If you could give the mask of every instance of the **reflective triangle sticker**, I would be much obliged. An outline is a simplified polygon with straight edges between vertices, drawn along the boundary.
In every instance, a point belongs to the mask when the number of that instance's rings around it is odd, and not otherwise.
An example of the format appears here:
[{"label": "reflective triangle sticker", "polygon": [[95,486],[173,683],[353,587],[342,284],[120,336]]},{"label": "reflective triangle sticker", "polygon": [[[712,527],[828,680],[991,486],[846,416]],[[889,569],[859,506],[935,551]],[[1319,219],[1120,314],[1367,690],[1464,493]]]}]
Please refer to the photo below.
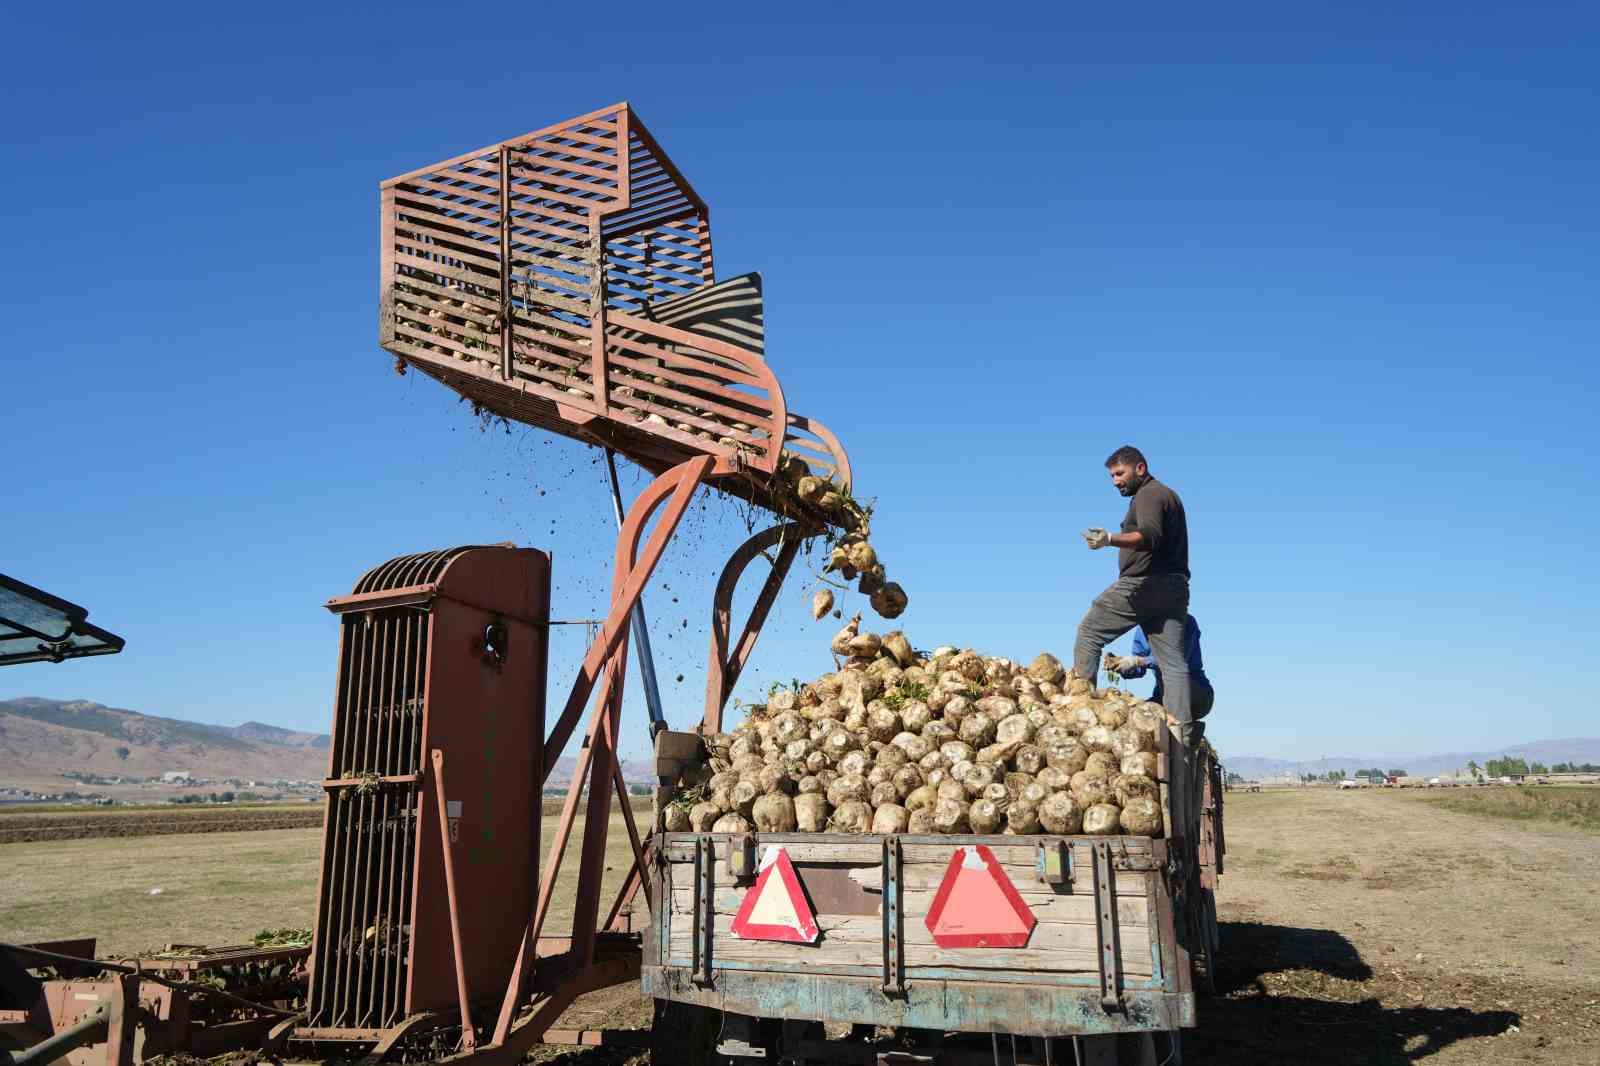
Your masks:
[{"label": "reflective triangle sticker", "polygon": [[988,847],[979,844],[959,847],[953,855],[924,922],[937,945],[947,948],[995,947],[1010,948],[1026,946],[1037,920]]},{"label": "reflective triangle sticker", "polygon": [[799,943],[815,943],[820,934],[813,911],[785,849],[779,846],[771,846],[764,851],[756,881],[746,894],[731,927],[733,933],[741,938]]}]

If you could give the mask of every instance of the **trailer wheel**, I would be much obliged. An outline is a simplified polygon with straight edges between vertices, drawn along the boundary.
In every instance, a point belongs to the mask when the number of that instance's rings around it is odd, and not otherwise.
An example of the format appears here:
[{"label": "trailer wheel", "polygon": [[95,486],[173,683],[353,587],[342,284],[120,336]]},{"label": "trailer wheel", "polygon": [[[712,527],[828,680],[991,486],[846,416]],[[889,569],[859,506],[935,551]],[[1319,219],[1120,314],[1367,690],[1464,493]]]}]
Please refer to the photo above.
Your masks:
[{"label": "trailer wheel", "polygon": [[720,1059],[715,1050],[721,1026],[721,1012],[710,1008],[656,998],[651,1041],[653,1062],[685,1066],[715,1066]]}]

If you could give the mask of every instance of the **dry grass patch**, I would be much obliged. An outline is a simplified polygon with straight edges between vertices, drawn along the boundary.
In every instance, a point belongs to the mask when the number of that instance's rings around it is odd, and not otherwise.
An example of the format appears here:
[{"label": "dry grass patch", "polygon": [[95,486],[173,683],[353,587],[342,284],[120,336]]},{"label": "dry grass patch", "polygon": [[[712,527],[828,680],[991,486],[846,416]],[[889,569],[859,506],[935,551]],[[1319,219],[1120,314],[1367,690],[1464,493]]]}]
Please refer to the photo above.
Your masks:
[{"label": "dry grass patch", "polygon": [[[94,935],[101,953],[134,953],[176,942],[217,946],[246,943],[263,928],[312,926],[322,837],[320,827],[259,832],[213,832],[0,844],[0,939],[25,942]],[[573,912],[583,820],[577,821],[547,922],[547,933],[565,933]],[[613,816],[609,830],[601,908],[607,908],[631,863],[631,848],[620,815]],[[544,819],[543,838],[548,846],[558,819]]]},{"label": "dry grass patch", "polygon": [[1523,786],[1512,788],[1502,787],[1455,790],[1442,794],[1424,794],[1424,801],[1453,812],[1565,826],[1591,833],[1600,833],[1600,788],[1576,786]]}]

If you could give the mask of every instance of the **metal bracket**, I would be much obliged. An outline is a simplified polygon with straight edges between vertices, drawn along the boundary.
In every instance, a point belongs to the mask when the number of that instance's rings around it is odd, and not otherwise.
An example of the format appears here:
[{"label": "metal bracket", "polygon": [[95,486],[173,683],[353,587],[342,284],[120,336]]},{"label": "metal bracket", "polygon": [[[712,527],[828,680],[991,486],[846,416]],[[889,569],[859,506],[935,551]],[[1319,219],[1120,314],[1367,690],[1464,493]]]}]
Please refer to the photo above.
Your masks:
[{"label": "metal bracket", "polygon": [[730,1012],[723,1014],[719,1035],[719,1041],[715,1047],[717,1055],[737,1059],[765,1059],[769,1057],[768,1038],[772,1034],[763,1031],[766,1027],[761,1021],[749,1015]]},{"label": "metal bracket", "polygon": [[1107,1010],[1124,1010],[1124,1003],[1121,988],[1120,960],[1114,887],[1114,868],[1108,842],[1103,839],[1091,843],[1092,867],[1096,904],[1102,1006]]},{"label": "metal bracket", "polygon": [[1047,839],[1038,841],[1036,852],[1036,876],[1039,881],[1051,885],[1072,884],[1074,880],[1073,851],[1071,844],[1067,841],[1059,839]]},{"label": "metal bracket", "polygon": [[743,883],[754,879],[758,872],[756,843],[754,835],[746,834],[741,836],[730,838],[727,862],[730,873],[737,883]]},{"label": "metal bracket", "polygon": [[695,839],[695,857],[696,867],[693,951],[693,980],[697,985],[708,986],[712,983],[711,962],[712,937],[714,932],[715,860],[714,842],[710,837],[700,836]]},{"label": "metal bracket", "polygon": [[903,857],[899,837],[891,835],[883,840],[881,912],[883,925],[882,932],[883,969],[882,991],[888,996],[903,998],[906,994],[903,953],[903,917],[901,903],[901,878]]},{"label": "metal bracket", "polygon": [[[630,619],[630,624],[650,723],[649,732],[652,739],[668,727],[664,715],[642,595],[635,603]],[[621,532],[625,523],[625,510],[622,503],[614,452],[608,448],[605,454],[617,525]]]},{"label": "metal bracket", "polygon": [[718,1055],[736,1058],[766,1058],[769,1052],[763,1047],[754,1045],[742,1040],[730,1039],[717,1044],[715,1049]]}]

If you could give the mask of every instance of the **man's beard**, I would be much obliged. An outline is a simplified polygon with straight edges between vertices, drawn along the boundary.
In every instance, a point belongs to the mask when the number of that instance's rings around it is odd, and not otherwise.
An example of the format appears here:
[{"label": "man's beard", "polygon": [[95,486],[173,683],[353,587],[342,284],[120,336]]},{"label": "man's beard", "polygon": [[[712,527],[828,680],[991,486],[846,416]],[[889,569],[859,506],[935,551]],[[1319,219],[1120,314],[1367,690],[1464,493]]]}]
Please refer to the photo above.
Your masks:
[{"label": "man's beard", "polygon": [[1131,497],[1135,495],[1148,478],[1142,479],[1135,477],[1130,477],[1119,489],[1120,494],[1124,497]]}]

